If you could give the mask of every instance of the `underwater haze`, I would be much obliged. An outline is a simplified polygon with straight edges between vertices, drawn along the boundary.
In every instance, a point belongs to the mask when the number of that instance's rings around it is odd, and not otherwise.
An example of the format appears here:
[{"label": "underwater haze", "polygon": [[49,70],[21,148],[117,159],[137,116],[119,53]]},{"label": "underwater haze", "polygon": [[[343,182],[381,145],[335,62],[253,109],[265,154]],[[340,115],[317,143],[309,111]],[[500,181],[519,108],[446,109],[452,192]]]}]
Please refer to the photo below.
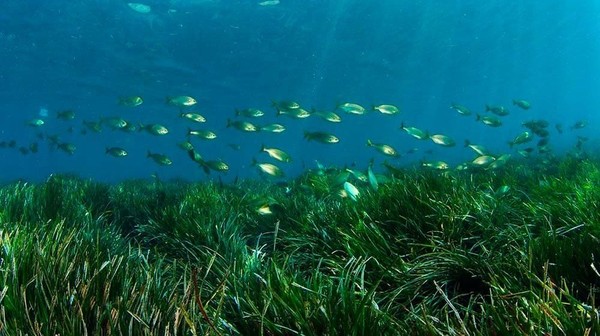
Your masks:
[{"label": "underwater haze", "polygon": [[[560,156],[598,154],[600,95],[600,2],[591,0],[573,1],[547,0],[500,1],[298,0],[262,1],[158,0],[135,3],[114,0],[52,1],[5,0],[0,7],[0,154],[2,161],[2,183],[18,179],[40,181],[52,174],[69,173],[108,182],[156,175],[162,179],[180,178],[188,180],[256,178],[266,175],[252,161],[274,163],[290,178],[318,165],[364,169],[374,160],[373,170],[381,172],[383,162],[398,167],[410,167],[444,160],[452,169],[477,157],[470,148],[463,146],[466,140],[486,147],[496,157],[509,153],[514,160],[540,155]],[[302,119],[277,114],[275,103],[295,101],[305,110],[336,112],[343,120],[334,124],[315,115]],[[156,135],[149,131],[124,131],[111,126],[109,119],[123,119],[134,126],[156,124],[167,127],[167,135]],[[189,140],[204,162],[221,160],[229,166],[227,173],[206,168],[177,145]],[[285,132],[243,132],[227,122],[246,121],[261,126],[272,123],[284,124]],[[401,125],[451,137],[456,145],[447,146],[411,136]],[[332,133],[341,140],[331,145],[303,138],[306,131]],[[278,162],[260,150],[262,145],[283,150],[292,158],[292,162]],[[189,129],[212,130],[218,137],[210,141],[187,135]],[[192,106],[174,106],[167,97],[190,96],[198,102]],[[236,116],[236,110],[258,108],[266,114],[258,119]],[[161,165],[147,157],[148,151],[169,157],[172,165]],[[366,141],[393,147],[399,155],[387,156]],[[358,104],[367,110],[364,114],[347,113],[342,106],[346,103]],[[372,109],[382,104],[394,105],[400,112],[389,115]],[[194,112],[206,117],[206,123],[196,123],[179,115]],[[486,115],[501,120],[502,126],[492,127],[479,120]],[[107,148],[125,148],[127,157],[108,156]],[[128,97],[141,97],[144,103],[132,108],[122,101]],[[450,107],[454,103],[468,108],[472,114],[462,115]],[[485,107],[505,107],[509,115],[498,116]],[[522,125],[530,121],[545,121],[548,126],[532,128]],[[534,137],[520,144],[515,138],[525,131]],[[64,110],[75,112],[71,117],[59,117]],[[96,132],[89,125],[94,122],[102,128]],[[33,120],[43,120],[43,125],[31,126]],[[531,108],[513,104],[522,100]]]}]

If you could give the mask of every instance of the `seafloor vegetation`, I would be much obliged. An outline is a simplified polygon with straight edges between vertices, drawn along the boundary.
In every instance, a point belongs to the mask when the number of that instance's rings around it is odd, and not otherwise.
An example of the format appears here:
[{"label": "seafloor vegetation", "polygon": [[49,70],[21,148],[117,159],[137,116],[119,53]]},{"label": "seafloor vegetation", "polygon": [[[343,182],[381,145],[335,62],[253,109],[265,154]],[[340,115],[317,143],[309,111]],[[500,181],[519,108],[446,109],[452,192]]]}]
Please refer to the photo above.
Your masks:
[{"label": "seafloor vegetation", "polygon": [[241,180],[236,184],[136,181],[107,185],[70,176],[53,176],[41,184],[18,182],[0,188],[0,330],[3,335],[58,335],[231,335],[435,335],[511,335],[518,334],[587,335],[599,332],[600,318],[594,297],[600,285],[600,239],[600,163],[569,158],[559,162],[522,165],[512,161],[502,171],[442,172],[427,170],[397,170],[377,191],[354,180],[361,193],[357,201],[339,197],[335,170],[319,173],[313,171],[285,184]]}]

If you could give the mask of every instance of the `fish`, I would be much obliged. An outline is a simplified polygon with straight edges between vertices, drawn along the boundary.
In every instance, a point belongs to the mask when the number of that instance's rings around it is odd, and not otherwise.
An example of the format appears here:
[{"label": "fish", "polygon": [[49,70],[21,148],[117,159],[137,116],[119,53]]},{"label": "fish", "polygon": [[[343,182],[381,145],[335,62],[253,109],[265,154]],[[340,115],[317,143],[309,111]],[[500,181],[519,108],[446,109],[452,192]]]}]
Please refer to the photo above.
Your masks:
[{"label": "fish", "polygon": [[127,151],[122,148],[118,147],[107,147],[105,151],[105,153],[115,157],[124,157],[128,155]]},{"label": "fish", "polygon": [[351,114],[362,115],[366,113],[366,109],[362,106],[358,104],[346,102],[341,104],[337,106],[337,109],[339,109],[347,113]]},{"label": "fish", "polygon": [[373,172],[372,167],[372,161],[371,163],[368,167],[367,172],[368,180],[371,187],[374,191],[378,191],[379,186],[377,178]]},{"label": "fish", "polygon": [[538,147],[547,145],[549,141],[549,139],[547,138],[543,138],[539,140],[537,144]]},{"label": "fish", "polygon": [[238,151],[241,149],[241,145],[233,143],[229,143],[228,146],[229,147],[233,150]]},{"label": "fish", "polygon": [[455,141],[451,138],[445,135],[440,134],[436,134],[429,137],[435,143],[442,146],[449,147],[455,146]]},{"label": "fish", "polygon": [[226,127],[233,127],[239,130],[246,132],[256,132],[260,129],[257,126],[249,122],[235,120],[237,121],[232,121],[231,119],[227,119],[227,123]]},{"label": "fish", "polygon": [[407,126],[406,127],[404,123],[401,124],[401,129],[402,129],[408,134],[412,136],[417,139],[421,140],[428,139],[429,137],[428,133],[419,129],[415,127],[411,127]]},{"label": "fish", "polygon": [[262,173],[275,177],[282,177],[284,176],[284,172],[277,166],[273,164],[269,163],[262,163],[258,162],[254,159],[252,165],[256,166]]},{"label": "fish", "polygon": [[130,107],[136,107],[142,104],[144,102],[143,101],[142,97],[138,96],[129,96],[125,97],[120,97],[118,101],[118,104],[123,106]]},{"label": "fish", "polygon": [[64,120],[66,121],[75,119],[75,112],[71,110],[63,110],[65,111],[61,111],[57,112],[57,119]]},{"label": "fish", "polygon": [[260,127],[260,130],[265,132],[278,133],[284,132],[286,130],[285,126],[277,123],[271,123],[273,124],[268,124],[264,126]]},{"label": "fish", "polygon": [[495,170],[496,169],[503,167],[508,161],[511,157],[511,154],[504,154],[496,158],[496,160],[488,165],[487,169]]},{"label": "fish", "polygon": [[463,146],[471,148],[476,153],[481,156],[488,155],[489,155],[489,153],[486,148],[481,145],[473,144],[471,144],[469,140],[465,140],[465,145]]},{"label": "fish", "polygon": [[29,145],[29,149],[31,153],[37,153],[38,151],[39,146],[37,142],[34,142]]},{"label": "fish", "polygon": [[531,130],[535,129],[539,129],[546,128],[549,126],[549,122],[545,120],[541,119],[539,120],[533,120],[527,121],[522,123],[523,126]]},{"label": "fish", "polygon": [[435,161],[431,162],[423,162],[422,165],[424,167],[440,170],[445,170],[449,169],[449,165],[446,162],[442,161]]},{"label": "fish", "polygon": [[496,158],[492,156],[488,155],[482,155],[480,156],[479,156],[471,162],[471,165],[479,167],[485,167],[487,166],[496,160]]},{"label": "fish", "polygon": [[339,143],[339,138],[332,134],[331,134],[324,132],[317,131],[313,132],[305,131],[304,134],[304,138],[310,141],[315,139],[315,141],[327,144],[332,144]]},{"label": "fish", "polygon": [[85,127],[90,130],[97,133],[101,132],[102,130],[101,122],[91,121],[85,121],[85,120],[82,122]]},{"label": "fish", "polygon": [[100,120],[102,121],[100,122],[108,124],[113,130],[118,129],[122,129],[126,128],[129,123],[125,120],[121,118],[117,117],[112,117],[108,118],[104,118]]},{"label": "fish", "polygon": [[179,143],[178,142],[178,146],[182,149],[186,151],[190,151],[188,150],[194,149],[194,147],[192,143],[188,141],[184,141]]},{"label": "fish", "polygon": [[74,144],[70,143],[57,143],[57,148],[61,150],[70,155],[72,155],[74,154],[76,150],[76,146]]},{"label": "fish", "polygon": [[157,163],[161,165],[172,165],[172,161],[170,158],[165,155],[156,153],[152,153],[149,151],[148,150],[147,157],[152,159]]},{"label": "fish", "polygon": [[274,107],[278,110],[287,110],[298,109],[300,108],[300,104],[294,101],[284,100],[278,102],[276,101],[271,102],[273,107]]},{"label": "fish", "polygon": [[576,122],[571,126],[571,130],[580,129],[581,129],[587,126],[587,122],[582,120]]},{"label": "fish", "polygon": [[180,116],[184,118],[195,122],[202,123],[206,122],[206,118],[200,114],[196,113],[181,113]]},{"label": "fish", "polygon": [[200,160],[199,164],[203,169],[206,174],[210,174],[210,170],[212,170],[220,172],[227,172],[229,169],[229,167],[224,161],[220,160],[210,160],[206,161],[204,160]]},{"label": "fish", "polygon": [[393,105],[386,104],[383,104],[379,105],[373,106],[373,110],[379,111],[381,113],[390,115],[397,114],[400,112],[399,108]]},{"label": "fish", "polygon": [[217,134],[213,132],[208,130],[196,130],[190,129],[188,128],[187,136],[196,136],[206,140],[212,140],[217,138]]},{"label": "fish", "polygon": [[353,201],[357,201],[360,195],[360,193],[358,189],[351,183],[347,181],[343,183],[343,186],[344,190],[349,198],[353,200]]},{"label": "fish", "polygon": [[509,114],[509,111],[504,106],[500,106],[486,105],[486,112],[491,112],[499,116],[505,116]]},{"label": "fish", "polygon": [[168,129],[164,126],[159,124],[150,124],[146,125],[140,124],[139,126],[140,130],[145,130],[151,134],[159,136],[165,135],[169,133]]},{"label": "fish", "polygon": [[311,113],[312,114],[317,116],[325,120],[330,122],[337,123],[341,122],[342,120],[340,116],[334,112],[326,111],[322,111],[320,112],[313,109]]},{"label": "fish", "polygon": [[238,116],[248,117],[252,118],[256,118],[264,116],[265,113],[261,110],[254,108],[248,108],[240,110],[236,109],[235,111],[235,115]]},{"label": "fish", "polygon": [[137,12],[142,14],[146,14],[151,12],[151,7],[148,5],[147,5],[140,3],[127,3],[128,7]]},{"label": "fish", "polygon": [[27,124],[30,126],[35,127],[39,127],[45,125],[45,121],[42,119],[32,119],[27,122]]},{"label": "fish", "polygon": [[27,147],[22,146],[18,148],[19,152],[23,155],[25,155],[29,154],[30,151],[29,150]]},{"label": "fish", "polygon": [[351,168],[346,168],[345,171],[349,173],[353,176],[358,180],[362,182],[367,182],[368,180],[368,179],[367,175],[357,170],[349,169]]},{"label": "fish", "polygon": [[201,164],[203,161],[201,154],[196,151],[195,150],[193,147],[187,150],[188,155],[192,161],[196,162]]},{"label": "fish", "polygon": [[450,106],[450,108],[455,110],[456,111],[460,114],[464,116],[468,116],[472,114],[470,110],[466,107],[462,105],[453,103]]},{"label": "fish", "polygon": [[381,143],[374,143],[369,139],[367,139],[367,146],[375,148],[377,150],[383,154],[386,155],[394,157],[398,157],[400,156],[398,152],[392,147],[389,145]]},{"label": "fish", "polygon": [[559,134],[562,134],[563,132],[563,128],[562,124],[558,123],[555,126],[555,128]]},{"label": "fish", "polygon": [[310,112],[302,108],[298,108],[294,109],[288,109],[290,110],[279,109],[277,112],[277,116],[284,115],[285,115],[298,119],[303,119],[308,117],[312,114]]},{"label": "fish", "polygon": [[176,96],[174,97],[167,97],[166,100],[169,105],[171,105],[179,107],[187,107],[195,105],[197,102],[195,98],[188,96]]},{"label": "fish", "polygon": [[259,151],[268,153],[269,156],[281,162],[285,162],[288,163],[292,161],[291,157],[285,152],[279,149],[275,148],[268,148],[263,145],[262,144],[261,150]]},{"label": "fish", "polygon": [[511,148],[516,144],[522,144],[530,141],[533,139],[533,135],[529,132],[528,131],[524,131],[513,139],[513,140],[509,142],[509,144]]},{"label": "fish", "polygon": [[280,2],[280,0],[266,0],[259,2],[258,5],[263,6],[271,6],[278,5]]},{"label": "fish", "polygon": [[531,106],[531,105],[528,101],[520,99],[516,99],[518,100],[513,100],[513,105],[515,105],[521,108],[521,109],[528,110]]},{"label": "fish", "polygon": [[484,124],[493,127],[498,127],[502,125],[502,124],[501,120],[493,116],[482,116],[478,114],[476,116],[476,121],[480,121]]}]

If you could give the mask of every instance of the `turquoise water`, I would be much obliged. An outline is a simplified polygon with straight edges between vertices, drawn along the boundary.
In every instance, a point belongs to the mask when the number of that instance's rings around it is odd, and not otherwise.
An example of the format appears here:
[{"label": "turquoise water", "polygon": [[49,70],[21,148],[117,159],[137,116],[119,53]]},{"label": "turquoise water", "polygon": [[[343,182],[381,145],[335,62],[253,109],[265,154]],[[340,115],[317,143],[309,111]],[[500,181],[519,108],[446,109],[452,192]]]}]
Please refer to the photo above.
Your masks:
[{"label": "turquoise water", "polygon": [[[137,12],[124,1],[6,1],[0,6],[0,133],[2,169],[0,180],[42,180],[54,173],[71,173],[104,181],[151,177],[203,180],[221,176],[224,180],[262,176],[251,160],[276,163],[291,177],[316,166],[315,160],[325,165],[366,167],[373,158],[375,171],[385,171],[380,164],[386,161],[401,167],[442,160],[452,167],[475,158],[473,151],[463,147],[464,139],[486,146],[496,156],[509,153],[514,160],[521,157],[517,150],[532,148],[534,156],[584,155],[598,153],[600,61],[600,4],[596,1],[405,1],[281,0],[279,4],[261,5],[259,1],[141,1],[151,11]],[[351,115],[338,111],[344,120],[337,125],[313,116],[301,121],[277,115],[271,101],[295,100],[305,108],[332,111],[342,102],[358,103],[370,110],[372,105],[393,104],[402,110],[398,115],[385,115],[372,111],[365,115]],[[206,160],[223,159],[229,166],[229,172],[207,174],[176,145],[185,140],[188,127],[213,130],[218,136],[214,141],[190,140]],[[265,111],[266,116],[251,121],[261,125],[273,122],[284,124],[288,130],[279,134],[242,132],[226,127],[228,119],[237,120],[234,110],[253,107]],[[160,123],[171,131],[165,136],[111,130],[106,124],[98,134],[86,129],[82,121],[97,121],[107,117],[120,117],[134,124]],[[526,130],[521,123],[536,119],[548,120],[549,153],[538,154],[538,135],[531,142],[510,148],[507,142]],[[191,95],[199,102],[185,111],[202,113],[208,122],[196,125],[180,117],[180,108],[165,104],[166,96]],[[448,148],[413,138],[398,128],[402,123],[454,138],[456,146]],[[485,104],[506,106],[511,114],[500,117],[504,125],[493,129],[475,120],[475,113],[485,114]],[[327,145],[303,140],[303,131],[327,131],[341,138],[339,144]],[[278,163],[259,151],[262,144],[285,150],[293,159],[291,163]],[[392,146],[403,156],[390,159],[366,145],[367,139]],[[134,108],[118,105],[119,97],[141,95],[144,104]],[[146,157],[148,151],[169,156],[174,164],[162,167]],[[72,156],[52,145],[52,138],[77,146]],[[106,147],[125,148],[130,155],[119,159],[105,154]],[[463,117],[448,107],[454,102],[468,107],[474,115]],[[65,121],[56,118],[58,111],[74,110],[76,119]],[[513,99],[526,99],[533,106],[527,111],[512,105]],[[42,118],[46,124],[36,128],[26,125],[33,118]],[[570,129],[577,121],[585,121],[585,128]],[[39,148],[35,154],[29,150],[35,142]],[[560,134],[555,124],[563,125]],[[230,144],[240,145],[235,151]]]}]

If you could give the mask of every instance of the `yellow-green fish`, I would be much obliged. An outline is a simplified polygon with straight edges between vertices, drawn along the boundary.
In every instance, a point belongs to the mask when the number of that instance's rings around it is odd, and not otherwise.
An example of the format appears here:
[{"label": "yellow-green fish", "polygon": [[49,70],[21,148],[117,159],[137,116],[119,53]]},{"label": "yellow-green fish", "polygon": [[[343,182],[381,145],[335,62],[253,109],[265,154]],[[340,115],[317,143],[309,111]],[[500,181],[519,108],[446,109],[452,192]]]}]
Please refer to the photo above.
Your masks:
[{"label": "yellow-green fish", "polygon": [[159,124],[154,124],[144,125],[140,124],[140,129],[143,129],[150,133],[154,135],[165,135],[169,133],[168,129],[164,126]]},{"label": "yellow-green fish", "polygon": [[368,180],[371,187],[374,191],[378,191],[379,185],[378,180],[376,176],[372,170],[372,161],[371,163],[368,167],[367,172]]},{"label": "yellow-green fish", "polygon": [[100,121],[108,124],[111,128],[116,129],[122,129],[127,127],[128,123],[128,122],[121,118],[116,117],[112,118],[105,118]]},{"label": "yellow-green fish", "polygon": [[298,119],[303,119],[308,117],[312,114],[310,112],[302,108],[297,108],[295,109],[291,109],[287,110],[279,109],[277,113],[278,117],[280,115],[285,115]]},{"label": "yellow-green fish", "polygon": [[205,117],[200,114],[196,113],[181,113],[180,116],[189,120],[201,123],[207,122],[206,121]]},{"label": "yellow-green fish", "polygon": [[428,134],[420,129],[413,127],[405,126],[403,122],[400,127],[410,135],[420,140],[424,140],[429,138]]},{"label": "yellow-green fish", "polygon": [[188,129],[188,133],[187,131],[188,136],[196,136],[202,138],[202,139],[211,140],[215,139],[217,136],[214,132],[207,130],[196,130]]},{"label": "yellow-green fish", "polygon": [[362,115],[366,113],[366,109],[362,106],[358,104],[354,103],[347,102],[341,104],[337,106],[337,108],[347,113],[352,114]]},{"label": "yellow-green fish", "polygon": [[138,96],[129,96],[127,97],[123,97],[119,98],[119,104],[124,106],[131,107],[135,107],[140,105],[144,102],[143,101],[142,97]]},{"label": "yellow-green fish", "polygon": [[465,140],[465,147],[468,147],[472,149],[476,153],[480,156],[488,155],[489,152],[483,146],[475,144],[471,144],[469,140]]},{"label": "yellow-green fish", "polygon": [[520,99],[516,100],[513,100],[513,105],[515,105],[525,110],[528,110],[531,106],[531,105],[528,101]]},{"label": "yellow-green fish", "polygon": [[272,103],[273,107],[274,107],[278,110],[289,110],[296,109],[300,108],[300,104],[294,101],[290,101],[285,100],[281,101],[278,101],[280,102],[274,101]]},{"label": "yellow-green fish", "polygon": [[505,116],[509,114],[509,111],[503,106],[486,105],[486,112],[491,112],[497,115],[501,116]]},{"label": "yellow-green fish", "polygon": [[236,109],[235,112],[236,116],[241,116],[253,118],[256,118],[264,116],[264,112],[261,110],[254,108],[249,108],[240,110]]},{"label": "yellow-green fish", "polygon": [[477,113],[476,120],[476,121],[480,121],[484,124],[493,127],[498,127],[502,125],[502,121],[497,118],[492,116],[482,116],[478,114]]},{"label": "yellow-green fish", "polygon": [[435,161],[433,162],[424,162],[423,161],[422,166],[435,169],[441,170],[445,170],[449,168],[449,166],[446,162],[440,161]]},{"label": "yellow-green fish", "polygon": [[105,153],[115,157],[124,157],[128,155],[128,154],[123,148],[117,147],[112,147],[108,148],[108,146],[105,151]]},{"label": "yellow-green fish", "polygon": [[478,167],[485,167],[487,166],[496,160],[497,159],[492,156],[486,155],[481,155],[472,161],[471,164]]},{"label": "yellow-green fish", "polygon": [[186,141],[178,143],[178,146],[182,149],[186,151],[188,151],[194,149],[193,145],[188,141]]},{"label": "yellow-green fish", "polygon": [[211,160],[207,161],[203,160],[200,160],[200,164],[206,174],[209,174],[211,169],[212,170],[220,172],[227,172],[229,169],[229,167],[224,161],[220,160]]},{"label": "yellow-green fish", "polygon": [[494,170],[502,167],[507,163],[511,156],[511,154],[504,154],[499,157],[486,168]]},{"label": "yellow-green fish", "polygon": [[368,180],[368,179],[367,175],[360,171],[347,168],[346,167],[346,171],[351,174],[355,178],[362,182],[367,182]]},{"label": "yellow-green fish", "polygon": [[396,106],[388,104],[380,104],[382,105],[373,106],[373,109],[378,111],[383,114],[394,115],[392,114],[397,114],[401,111]]},{"label": "yellow-green fish", "polygon": [[262,131],[274,133],[280,133],[285,131],[286,130],[285,126],[277,123],[273,123],[261,127],[260,130]]},{"label": "yellow-green fish", "polygon": [[160,154],[156,153],[152,153],[149,151],[148,150],[147,157],[151,158],[157,163],[161,165],[171,165],[172,163],[171,159],[165,155]]},{"label": "yellow-green fish", "polygon": [[455,110],[456,111],[460,114],[466,116],[471,115],[471,112],[467,107],[457,104],[454,103],[450,105],[450,108]]},{"label": "yellow-green fish", "polygon": [[530,141],[533,139],[533,135],[529,132],[528,131],[524,131],[513,139],[513,140],[509,142],[509,146],[512,148],[515,144],[522,144]]},{"label": "yellow-green fish", "polygon": [[188,96],[177,96],[173,97],[167,97],[167,103],[178,107],[183,107],[192,106],[196,104],[197,102],[195,98]]},{"label": "yellow-green fish", "polygon": [[194,161],[198,163],[202,164],[203,160],[202,155],[197,152],[194,149],[192,145],[192,148],[188,149],[187,152],[189,157]]},{"label": "yellow-green fish", "polygon": [[431,140],[435,143],[442,146],[451,147],[455,145],[455,141],[451,138],[445,135],[440,134],[436,134],[431,136],[430,135]]},{"label": "yellow-green fish", "polygon": [[370,140],[368,138],[367,142],[367,146],[372,147],[376,149],[380,152],[384,154],[389,156],[398,157],[399,155],[397,151],[392,147],[390,145],[379,143],[374,143]]},{"label": "yellow-green fish", "polygon": [[317,111],[313,110],[312,114],[313,114],[321,118],[330,122],[337,123],[341,122],[341,117],[337,114],[335,112],[321,111]]},{"label": "yellow-green fish", "polygon": [[315,132],[304,131],[304,138],[310,141],[313,140],[323,143],[328,144],[332,144],[339,143],[339,138],[332,134],[317,131]]},{"label": "yellow-green fish", "polygon": [[347,196],[354,201],[357,201],[360,195],[360,193],[358,189],[351,183],[347,181],[345,182],[344,182],[343,186]]},{"label": "yellow-green fish", "polygon": [[284,175],[283,171],[277,166],[273,164],[269,163],[260,163],[255,161],[254,160],[253,165],[257,166],[261,172],[274,177],[283,177]]},{"label": "yellow-green fish", "polygon": [[28,125],[34,127],[39,127],[44,125],[45,124],[44,120],[40,119],[32,119],[27,122]]},{"label": "yellow-green fish", "polygon": [[227,118],[227,123],[226,127],[233,127],[239,130],[246,132],[255,132],[259,130],[259,128],[255,125],[249,122],[243,121],[237,121],[239,120],[233,121]]},{"label": "yellow-green fish", "polygon": [[279,161],[289,163],[287,162],[291,162],[291,157],[285,152],[279,149],[275,148],[268,148],[263,145],[261,149],[262,152],[266,152],[271,157]]}]

